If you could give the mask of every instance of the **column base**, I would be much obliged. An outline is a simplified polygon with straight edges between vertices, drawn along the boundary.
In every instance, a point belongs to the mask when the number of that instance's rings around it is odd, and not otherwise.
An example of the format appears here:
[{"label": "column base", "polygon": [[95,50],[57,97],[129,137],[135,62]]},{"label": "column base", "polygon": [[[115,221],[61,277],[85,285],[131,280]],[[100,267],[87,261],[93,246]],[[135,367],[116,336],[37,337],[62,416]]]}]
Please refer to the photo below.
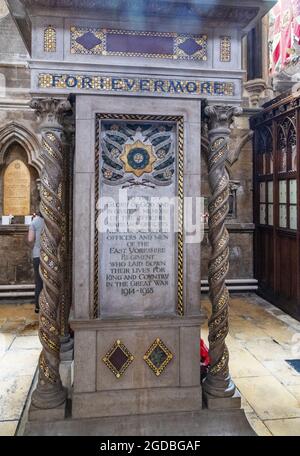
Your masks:
[{"label": "column base", "polygon": [[202,384],[203,391],[207,394],[212,397],[220,398],[230,398],[234,396],[236,389],[236,387],[229,374],[226,378],[222,377],[213,376],[208,372],[207,376],[204,380]]},{"label": "column base", "polygon": [[39,409],[52,409],[56,408],[65,403],[67,396],[67,388],[63,387],[61,383],[54,385],[42,385],[38,383],[37,387],[32,395],[31,402],[33,406]]},{"label": "column base", "polygon": [[203,400],[205,404],[209,410],[215,410],[224,409],[222,410],[231,409],[240,409],[241,407],[241,398],[240,394],[236,389],[235,392],[233,396],[229,397],[219,397],[211,396],[209,393],[203,392]]},{"label": "column base", "polygon": [[66,401],[59,406],[54,408],[48,409],[43,409],[35,407],[31,402],[31,404],[28,411],[28,421],[31,422],[41,422],[45,421],[49,422],[59,420],[64,420],[66,416]]}]

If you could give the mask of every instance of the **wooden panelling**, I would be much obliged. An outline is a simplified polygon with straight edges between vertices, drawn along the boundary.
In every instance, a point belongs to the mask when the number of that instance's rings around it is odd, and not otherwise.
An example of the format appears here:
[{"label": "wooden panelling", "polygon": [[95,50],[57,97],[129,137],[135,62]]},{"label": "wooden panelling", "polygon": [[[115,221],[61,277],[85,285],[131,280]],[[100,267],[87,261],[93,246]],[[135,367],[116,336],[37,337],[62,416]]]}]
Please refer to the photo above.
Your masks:
[{"label": "wooden panelling", "polygon": [[[299,133],[300,129],[300,95],[287,98],[268,106],[264,111],[251,119],[251,125],[255,132],[254,151],[254,220],[256,225],[254,251],[255,265],[255,277],[258,281],[259,293],[268,299],[291,315],[300,320],[300,209],[300,159],[299,155],[300,149]],[[268,217],[268,205],[270,201],[270,195],[264,193],[264,188],[269,188],[268,182],[273,182],[273,193],[271,197],[273,212],[273,224],[272,217]],[[294,187],[295,179],[297,183],[297,199],[294,201]],[[293,158],[296,149],[298,159]],[[295,201],[297,205],[297,213],[295,213]],[[264,220],[264,211],[267,215]],[[285,222],[285,212],[287,217]]]}]

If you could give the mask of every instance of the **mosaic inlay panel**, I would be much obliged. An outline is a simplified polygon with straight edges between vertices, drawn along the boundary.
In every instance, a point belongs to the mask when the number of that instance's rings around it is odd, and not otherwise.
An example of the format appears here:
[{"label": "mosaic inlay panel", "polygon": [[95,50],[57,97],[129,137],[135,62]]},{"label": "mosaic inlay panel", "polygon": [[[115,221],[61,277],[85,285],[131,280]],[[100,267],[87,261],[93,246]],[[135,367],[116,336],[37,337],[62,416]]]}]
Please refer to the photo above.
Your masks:
[{"label": "mosaic inlay panel", "polygon": [[149,348],[144,356],[144,360],[154,373],[158,376],[163,372],[166,367],[173,358],[173,355],[167,347],[160,338],[157,338]]},{"label": "mosaic inlay panel", "polygon": [[124,344],[119,340],[117,340],[102,359],[105,365],[112,371],[116,378],[120,378],[131,363],[134,359],[133,355],[130,352]]},{"label": "mosaic inlay panel", "polygon": [[125,187],[151,185],[162,185],[166,186],[172,184],[172,178],[175,172],[175,150],[176,124],[172,123],[131,123],[111,121],[102,123],[101,141],[102,155],[102,165],[101,169],[103,182],[109,185],[121,184]]},{"label": "mosaic inlay panel", "polygon": [[56,52],[56,30],[53,26],[49,25],[44,30],[44,52]]},{"label": "mosaic inlay panel", "polygon": [[191,95],[231,96],[234,96],[234,83],[230,82],[214,81],[184,80],[162,79],[157,79],[123,78],[107,76],[89,75],[54,74],[44,73],[40,73],[38,79],[39,88],[79,89],[91,90],[103,92],[122,92],[145,93],[172,94],[177,93]]},{"label": "mosaic inlay panel", "polygon": [[220,39],[220,61],[223,62],[230,62],[231,60],[231,37],[227,36],[222,36]]},{"label": "mosaic inlay panel", "polygon": [[70,52],[74,54],[86,54],[136,57],[197,60],[203,61],[207,61],[207,35],[193,35],[172,33],[139,31],[115,30],[92,28],[71,26],[70,31]]}]

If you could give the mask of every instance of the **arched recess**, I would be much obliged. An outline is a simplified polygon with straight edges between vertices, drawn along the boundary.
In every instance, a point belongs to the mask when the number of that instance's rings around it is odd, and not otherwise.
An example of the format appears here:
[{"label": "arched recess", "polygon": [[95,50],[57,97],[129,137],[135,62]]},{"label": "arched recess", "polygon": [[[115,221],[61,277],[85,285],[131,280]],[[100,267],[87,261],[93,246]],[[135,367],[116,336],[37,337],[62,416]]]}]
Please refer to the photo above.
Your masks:
[{"label": "arched recess", "polygon": [[40,151],[41,147],[36,137],[32,132],[22,125],[14,121],[12,121],[5,125],[4,127],[0,128],[0,167],[5,164],[5,156],[8,149],[13,143],[18,143],[22,146],[25,151],[27,156],[27,160],[28,164],[35,168],[39,175],[41,171],[43,166],[43,162],[40,155]]},{"label": "arched recess", "polygon": [[40,157],[40,145],[34,134],[25,127],[13,121],[7,124],[0,129],[0,214],[3,214],[4,208],[4,199],[5,195],[4,182],[4,178],[5,172],[10,163],[15,159],[20,160],[27,166],[30,173],[30,211],[27,215],[37,211],[39,204],[39,196],[38,183],[43,165],[43,161]]}]

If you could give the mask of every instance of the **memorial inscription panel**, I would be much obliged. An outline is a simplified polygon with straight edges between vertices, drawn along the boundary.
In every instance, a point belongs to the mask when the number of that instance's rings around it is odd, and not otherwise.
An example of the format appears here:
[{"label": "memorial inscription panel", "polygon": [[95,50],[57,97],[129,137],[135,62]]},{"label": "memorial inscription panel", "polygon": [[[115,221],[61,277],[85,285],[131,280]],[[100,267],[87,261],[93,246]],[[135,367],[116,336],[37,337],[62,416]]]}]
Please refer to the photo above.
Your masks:
[{"label": "memorial inscription panel", "polygon": [[4,215],[24,216],[30,214],[30,173],[26,165],[20,160],[15,160],[9,164],[4,173],[4,194],[3,209]]},{"label": "memorial inscription panel", "polygon": [[163,315],[176,314],[178,295],[177,289],[178,285],[178,235],[174,230],[176,223],[176,209],[178,189],[178,143],[177,138],[178,130],[177,123],[159,120],[155,121],[152,117],[150,121],[99,120],[98,139],[99,160],[97,213],[98,259],[98,308],[101,317]]}]

